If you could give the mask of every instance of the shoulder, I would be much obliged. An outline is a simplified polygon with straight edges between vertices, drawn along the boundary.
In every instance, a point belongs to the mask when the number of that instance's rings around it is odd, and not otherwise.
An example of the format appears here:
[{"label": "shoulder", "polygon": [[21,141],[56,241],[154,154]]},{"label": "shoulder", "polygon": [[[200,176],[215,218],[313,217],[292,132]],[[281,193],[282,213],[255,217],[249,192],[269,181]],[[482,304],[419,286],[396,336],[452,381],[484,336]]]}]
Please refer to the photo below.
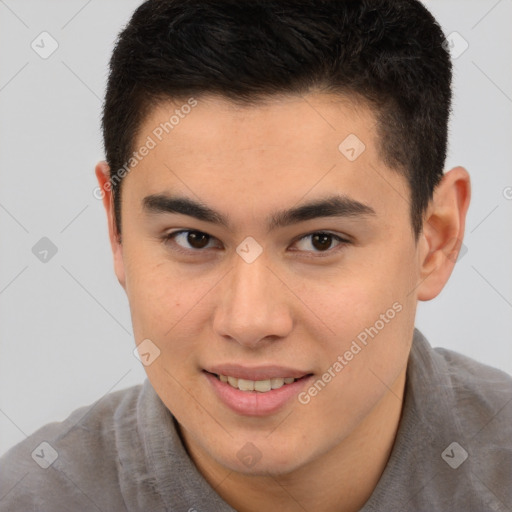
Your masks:
[{"label": "shoulder", "polygon": [[455,435],[452,441],[457,441],[459,446],[451,445],[452,449],[446,457],[454,455],[455,451],[464,449],[467,460],[464,464],[464,476],[467,483],[459,487],[468,495],[467,485],[471,485],[477,492],[478,497],[483,500],[485,495],[488,504],[493,504],[493,510],[502,510],[500,503],[510,503],[512,499],[512,490],[510,486],[512,479],[512,377],[504,372],[451,350],[437,348],[433,350],[444,362],[445,373],[452,398],[449,402],[451,408],[449,421],[456,425],[461,437]]},{"label": "shoulder", "polygon": [[442,361],[445,375],[448,380],[457,408],[464,412],[465,419],[476,424],[488,423],[491,429],[508,434],[508,439],[512,438],[512,376],[496,368],[486,365],[460,353],[444,348],[433,348],[434,356]]},{"label": "shoulder", "polygon": [[432,348],[424,336],[415,328],[408,366],[402,415],[393,451],[381,480],[365,510],[465,510],[469,511],[484,510],[506,511],[504,504],[512,502],[512,376],[457,352],[443,348]]},{"label": "shoulder", "polygon": [[[45,505],[48,510],[69,510],[71,506],[78,510],[101,508],[100,502],[112,504],[123,503],[118,484],[109,486],[109,482],[116,483],[119,470],[118,439],[126,430],[131,431],[136,428],[136,410],[142,384],[108,394],[92,404],[73,411],[64,421],[47,424],[8,451],[0,460],[0,512],[11,510],[27,510]],[[101,481],[103,488],[109,488],[109,497],[98,496],[98,485]],[[65,506],[62,499],[66,495]]]}]

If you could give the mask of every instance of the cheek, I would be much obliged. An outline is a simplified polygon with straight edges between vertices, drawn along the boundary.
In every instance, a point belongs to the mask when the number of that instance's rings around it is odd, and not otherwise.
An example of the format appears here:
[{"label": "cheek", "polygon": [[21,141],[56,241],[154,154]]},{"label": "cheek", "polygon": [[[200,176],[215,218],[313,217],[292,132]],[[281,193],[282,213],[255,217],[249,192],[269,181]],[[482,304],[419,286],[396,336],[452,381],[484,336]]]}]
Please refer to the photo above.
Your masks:
[{"label": "cheek", "polygon": [[322,290],[311,286],[307,296],[315,306],[332,331],[331,335],[323,339],[325,353],[329,359],[322,361],[327,367],[335,362],[338,356],[346,354],[350,361],[338,383],[346,379],[345,385],[353,381],[355,386],[359,381],[368,382],[368,378],[374,380],[374,376],[368,373],[369,368],[373,368],[386,382],[394,376],[403,363],[406,356],[414,324],[415,308],[415,297],[411,292],[414,270],[405,247],[401,257],[399,252],[380,256],[372,261],[362,262],[338,278],[333,286]]},{"label": "cheek", "polygon": [[328,314],[333,330],[345,339],[354,336],[361,330],[373,324],[397,302],[403,305],[410,300],[409,294],[412,288],[412,270],[405,268],[405,264],[397,259],[396,261],[382,260],[359,265],[338,277],[336,285],[317,293],[312,285],[306,295],[324,316]]},{"label": "cheek", "polygon": [[[161,352],[160,363],[179,371],[186,366],[186,361],[193,356],[204,337],[204,329],[208,325],[212,314],[209,293],[219,279],[213,274],[199,278],[175,266],[168,260],[153,261],[141,258],[133,259],[127,267],[127,290],[135,338],[138,344],[142,340],[148,338],[156,344]],[[181,368],[176,364],[181,361]]]},{"label": "cheek", "polygon": [[185,281],[175,277],[180,273],[171,270],[169,262],[155,261],[141,250],[133,252],[133,256],[125,259],[126,279],[127,284],[126,289],[130,307],[134,332],[138,341],[140,337],[147,338],[163,339],[164,335],[173,327],[184,314],[189,290]]}]

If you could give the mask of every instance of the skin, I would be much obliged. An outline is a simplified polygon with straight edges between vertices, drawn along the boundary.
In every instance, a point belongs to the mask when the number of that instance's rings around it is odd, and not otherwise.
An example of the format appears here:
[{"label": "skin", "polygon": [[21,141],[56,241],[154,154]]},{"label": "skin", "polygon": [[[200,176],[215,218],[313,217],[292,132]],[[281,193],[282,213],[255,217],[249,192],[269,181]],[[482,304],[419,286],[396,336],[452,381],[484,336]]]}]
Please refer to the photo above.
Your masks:
[{"label": "skin", "polygon": [[[425,215],[424,230],[416,243],[410,222],[408,185],[403,177],[383,163],[377,148],[373,111],[346,98],[316,92],[303,96],[277,97],[263,104],[243,108],[215,95],[197,98],[198,104],[124,179],[122,197],[122,243],[114,226],[112,197],[108,190],[104,197],[116,275],[129,299],[136,344],[149,337],[162,353],[145,371],[156,392],[177,419],[185,447],[201,473],[219,495],[240,512],[314,510],[359,511],[374,490],[391,453],[401,413],[407,361],[411,345],[417,302],[429,300],[439,294],[452,272],[463,235],[471,187],[467,171],[458,166],[445,174]],[[232,362],[246,366],[280,364],[313,373],[317,379],[349,348],[352,341],[398,301],[403,309],[306,405],[294,399],[278,412],[260,418],[236,414],[217,399],[201,370],[209,365]],[[321,217],[267,232],[266,219],[277,211],[325,197],[336,191],[373,208],[376,215],[353,217]],[[159,193],[176,193],[201,202],[228,217],[230,229],[181,214],[148,214],[142,207],[143,197]],[[135,147],[140,147],[159,123],[165,122],[180,104],[161,103],[145,119]],[[200,231],[211,236],[205,249],[194,249],[185,237],[165,242],[165,234],[181,229]],[[367,147],[355,161],[350,161],[337,149],[340,143],[353,132]],[[236,247],[249,235],[261,245],[263,253],[250,265],[237,254]],[[335,238],[324,252],[306,235],[324,231],[352,240],[340,246]],[[236,455],[250,441],[262,456],[256,464],[248,468]],[[109,178],[108,164],[102,161],[95,167],[99,185],[103,189]],[[176,252],[179,246],[189,254]]]}]

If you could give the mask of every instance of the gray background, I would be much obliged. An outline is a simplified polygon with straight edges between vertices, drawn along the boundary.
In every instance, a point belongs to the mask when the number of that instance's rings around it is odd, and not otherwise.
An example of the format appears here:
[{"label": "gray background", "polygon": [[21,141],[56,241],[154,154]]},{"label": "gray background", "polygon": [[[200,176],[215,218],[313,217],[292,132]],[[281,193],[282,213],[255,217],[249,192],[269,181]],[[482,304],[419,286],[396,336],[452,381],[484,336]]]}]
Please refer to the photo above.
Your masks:
[{"label": "gray background", "polygon": [[[140,0],[43,1],[0,0],[0,240],[0,454],[45,423],[64,419],[74,408],[93,402],[105,393],[141,382],[146,374],[132,352],[134,347],[127,300],[114,275],[102,203],[93,197],[95,163],[104,157],[100,129],[101,104],[106,80],[107,65],[116,35]],[[455,59],[454,103],[447,168],[463,164],[472,176],[473,198],[469,213],[465,243],[467,251],[459,261],[445,290],[432,302],[420,303],[417,324],[434,346],[447,346],[512,374],[512,223],[512,86],[511,47],[512,0],[435,0],[425,1],[448,35],[455,31],[453,53],[460,53],[466,40],[470,47]],[[58,42],[59,48],[45,60],[30,45],[45,30]],[[42,237],[48,237],[58,250],[54,256],[42,263],[31,250]]]}]

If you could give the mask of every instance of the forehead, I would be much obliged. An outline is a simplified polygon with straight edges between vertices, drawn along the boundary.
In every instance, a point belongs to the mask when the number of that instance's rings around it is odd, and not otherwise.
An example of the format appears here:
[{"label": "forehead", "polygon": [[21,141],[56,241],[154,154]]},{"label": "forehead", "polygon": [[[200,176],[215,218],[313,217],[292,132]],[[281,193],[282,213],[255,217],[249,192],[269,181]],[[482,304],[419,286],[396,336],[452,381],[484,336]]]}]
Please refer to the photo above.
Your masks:
[{"label": "forehead", "polygon": [[[333,145],[337,151],[339,142],[353,131],[358,132],[359,137],[371,146],[373,142],[375,119],[373,111],[359,98],[330,94],[311,93],[307,95],[283,95],[268,97],[249,104],[236,103],[218,95],[206,95],[193,99],[189,98],[179,101],[158,103],[151,111],[142,124],[140,132],[143,136],[151,132],[157,138],[172,139],[173,146],[183,152],[191,151],[193,145],[199,144],[213,152],[253,150],[262,147],[298,154],[298,149],[303,148]],[[169,120],[173,126],[169,131]],[[188,106],[193,102],[195,106]]]},{"label": "forehead", "polygon": [[[237,104],[218,96],[206,96],[180,101],[159,103],[144,120],[136,140],[135,149],[141,148],[148,143],[152,148],[125,179],[137,183],[137,187],[127,187],[139,195],[179,192],[225,212],[250,209],[256,214],[268,207],[274,210],[299,202],[303,198],[314,199],[328,192],[338,192],[371,205],[376,211],[384,209],[386,200],[397,201],[389,181],[396,181],[394,187],[407,194],[402,177],[384,166],[378,153],[374,112],[361,101],[338,95],[309,94],[302,96],[278,96],[250,105]],[[386,180],[382,179],[382,172],[387,173]]]}]

